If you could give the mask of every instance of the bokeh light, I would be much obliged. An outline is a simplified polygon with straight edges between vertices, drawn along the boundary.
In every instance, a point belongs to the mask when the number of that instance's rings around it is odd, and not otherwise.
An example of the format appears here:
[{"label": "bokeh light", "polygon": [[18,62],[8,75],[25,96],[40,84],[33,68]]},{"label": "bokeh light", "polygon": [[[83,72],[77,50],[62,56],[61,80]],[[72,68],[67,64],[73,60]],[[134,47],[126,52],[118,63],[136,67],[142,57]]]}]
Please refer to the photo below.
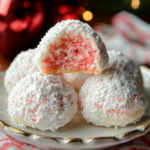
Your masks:
[{"label": "bokeh light", "polygon": [[11,22],[9,26],[11,27],[9,28],[15,32],[21,32],[26,29],[27,29],[28,25],[28,22],[24,20],[18,19],[14,20],[13,22]]},{"label": "bokeh light", "polygon": [[36,1],[35,8],[38,12],[39,11],[43,9],[43,3],[41,1],[38,1],[37,3]]},{"label": "bokeh light", "polygon": [[85,8],[83,7],[79,7],[77,10],[78,14],[83,14],[85,10]]},{"label": "bokeh light", "polygon": [[68,14],[64,15],[62,20],[74,19],[78,19],[78,14],[75,12],[71,14]]},{"label": "bokeh light", "polygon": [[91,21],[93,19],[93,15],[91,11],[85,11],[83,14],[83,19],[86,21]]},{"label": "bokeh light", "polygon": [[23,4],[24,7],[27,8],[31,5],[30,4],[28,1],[25,1]]},{"label": "bokeh light", "polygon": [[131,7],[134,9],[138,9],[140,4],[140,0],[132,0],[131,3]]},{"label": "bokeh light", "polygon": [[71,12],[72,10],[72,8],[71,7],[67,5],[64,5],[59,8],[59,13],[63,15]]}]

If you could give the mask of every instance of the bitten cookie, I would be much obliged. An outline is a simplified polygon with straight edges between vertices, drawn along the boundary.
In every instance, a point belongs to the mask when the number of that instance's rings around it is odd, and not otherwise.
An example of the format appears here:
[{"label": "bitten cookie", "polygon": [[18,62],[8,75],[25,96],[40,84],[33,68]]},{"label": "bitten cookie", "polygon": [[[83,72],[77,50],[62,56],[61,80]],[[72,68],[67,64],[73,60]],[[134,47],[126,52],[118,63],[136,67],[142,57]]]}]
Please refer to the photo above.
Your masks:
[{"label": "bitten cookie", "polygon": [[38,67],[39,70],[43,73],[58,73],[62,72],[67,73],[74,72],[91,73],[98,74],[104,70],[107,66],[109,58],[107,53],[106,48],[100,37],[89,25],[78,20],[66,20],[68,21],[63,21],[59,23],[58,23],[48,31],[41,41],[37,48],[36,59],[36,63]]}]

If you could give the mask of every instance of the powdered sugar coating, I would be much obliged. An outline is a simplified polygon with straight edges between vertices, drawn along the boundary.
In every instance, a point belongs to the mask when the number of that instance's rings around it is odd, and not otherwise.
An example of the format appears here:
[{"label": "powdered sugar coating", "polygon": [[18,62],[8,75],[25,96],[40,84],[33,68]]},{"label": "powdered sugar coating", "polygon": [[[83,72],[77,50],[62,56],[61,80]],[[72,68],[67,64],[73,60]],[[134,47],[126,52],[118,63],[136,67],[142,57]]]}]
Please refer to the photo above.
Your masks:
[{"label": "powdered sugar coating", "polygon": [[113,126],[117,127],[118,126],[126,126],[127,124],[134,123],[140,120],[140,118],[144,115],[146,107],[147,107],[147,102],[144,95],[141,91],[135,80],[128,74],[119,70],[115,69],[106,69],[102,74],[98,75],[93,75],[88,78],[83,85],[80,91],[79,96],[80,108],[82,112],[83,116],[87,121],[99,126],[106,126],[108,127]]},{"label": "powdered sugar coating", "polygon": [[8,114],[10,115],[12,123],[16,124],[18,126],[22,126],[24,127],[29,126],[33,128],[37,128],[43,131],[46,130],[56,131],[59,127],[63,126],[70,121],[75,114],[77,109],[77,96],[73,88],[65,81],[59,76],[49,75],[45,75],[38,72],[28,75],[17,83],[13,90],[10,94],[8,98]]},{"label": "powdered sugar coating", "polygon": [[38,72],[38,70],[36,66],[34,64],[35,49],[28,49],[27,51],[23,51],[18,54],[14,59],[12,63],[11,63],[9,67],[6,71],[6,73],[4,79],[4,84],[6,89],[8,93],[10,93],[18,81],[25,77],[27,74],[31,74],[35,72]]},{"label": "powdered sugar coating", "polygon": [[109,58],[107,53],[106,48],[100,37],[89,25],[78,20],[66,20],[68,21],[63,21],[59,23],[58,23],[48,31],[41,41],[37,48],[36,59],[35,59],[38,67],[41,72],[46,73],[72,72],[85,72],[98,73],[104,70],[106,67],[108,63]]},{"label": "powdered sugar coating", "polygon": [[142,91],[143,89],[143,81],[142,77],[138,64],[137,64],[132,60],[126,56],[122,53],[118,51],[112,50],[107,52],[109,53],[108,54],[110,59],[109,58],[109,63],[108,68],[114,68],[118,69],[122,71],[124,71],[131,75],[136,81],[137,82],[141,89]]},{"label": "powdered sugar coating", "polygon": [[72,87],[74,87],[75,90],[78,94],[80,90],[85,81],[91,74],[85,73],[63,73],[62,76],[66,81],[70,83]]}]

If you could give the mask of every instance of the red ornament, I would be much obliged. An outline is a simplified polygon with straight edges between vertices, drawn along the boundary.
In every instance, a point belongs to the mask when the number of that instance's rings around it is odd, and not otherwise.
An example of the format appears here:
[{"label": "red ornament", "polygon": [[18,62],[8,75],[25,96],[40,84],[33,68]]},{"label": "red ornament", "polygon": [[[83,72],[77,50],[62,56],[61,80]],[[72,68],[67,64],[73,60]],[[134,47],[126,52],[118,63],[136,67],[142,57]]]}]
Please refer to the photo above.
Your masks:
[{"label": "red ornament", "polygon": [[[43,3],[40,1],[33,1],[13,0],[1,0],[0,3],[0,53],[8,57],[12,57],[16,56],[16,54],[23,50],[25,50],[29,48],[32,43],[39,32],[44,20],[44,14]],[[32,2],[32,6],[31,8],[31,4]]]}]

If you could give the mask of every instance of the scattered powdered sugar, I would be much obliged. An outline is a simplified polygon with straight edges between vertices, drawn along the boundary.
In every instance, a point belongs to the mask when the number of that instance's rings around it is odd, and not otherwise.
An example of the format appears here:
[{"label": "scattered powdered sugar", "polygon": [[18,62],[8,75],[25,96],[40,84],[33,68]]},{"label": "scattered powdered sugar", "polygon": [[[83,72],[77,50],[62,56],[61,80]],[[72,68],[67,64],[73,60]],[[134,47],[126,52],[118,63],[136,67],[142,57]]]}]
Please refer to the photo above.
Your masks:
[{"label": "scattered powdered sugar", "polygon": [[34,64],[35,49],[28,49],[27,51],[23,51],[16,56],[13,61],[10,65],[8,69],[7,68],[6,73],[4,79],[4,84],[7,91],[9,93],[11,92],[13,88],[19,80],[26,76],[27,74],[31,74],[35,72],[38,72],[38,70],[36,66]]},{"label": "scattered powdered sugar", "polygon": [[13,90],[10,94],[8,98],[8,114],[10,115],[12,123],[16,124],[18,126],[24,126],[22,127],[30,126],[34,128],[37,128],[43,131],[46,130],[50,130],[54,131],[58,128],[62,126],[63,126],[70,121],[76,112],[77,108],[77,95],[72,87],[64,80],[59,76],[55,76],[51,74],[50,75],[42,74],[38,72],[26,76],[26,77],[20,80],[16,85]]},{"label": "scattered powdered sugar", "polygon": [[[57,47],[59,45],[61,41],[60,39],[63,35],[65,39],[65,34],[69,35],[73,34],[73,35],[77,36],[81,35],[83,37],[87,37],[92,41],[92,45],[94,45],[94,49],[95,47],[97,51],[96,53],[96,57],[98,57],[98,59],[96,63],[97,67],[100,72],[105,69],[108,63],[109,58],[107,53],[106,48],[100,37],[89,25],[78,20],[66,20],[68,21],[63,21],[56,24],[54,27],[50,28],[46,34],[42,39],[40,43],[37,48],[37,52],[36,55],[35,60],[40,71],[42,71],[42,68],[44,64],[42,61],[43,61],[46,56],[50,57],[50,61],[54,60],[53,61],[58,65],[58,64],[62,64],[62,59],[59,63],[57,57],[57,62],[52,56],[50,52],[49,54],[50,45],[51,45],[55,43]],[[75,67],[77,67],[78,63],[78,61],[75,65],[75,63],[71,64]],[[78,48],[82,45],[78,44],[75,46]],[[74,44],[71,41],[69,48],[72,49],[71,43]],[[72,57],[68,56],[68,59],[72,59],[70,58]],[[58,50],[57,48],[58,53],[62,53]],[[81,54],[81,58],[77,58],[80,59],[82,59],[82,55]],[[88,66],[89,68],[95,66]],[[86,41],[81,44],[84,45],[84,44]],[[89,44],[86,44],[87,48]],[[72,54],[70,53],[67,54],[70,55]],[[86,48],[85,51],[83,52],[86,52]],[[65,51],[64,48],[63,51]],[[84,61],[84,56],[83,59]],[[57,44],[56,42],[57,40]],[[72,62],[71,60],[70,62]]]},{"label": "scattered powdered sugar", "polygon": [[138,64],[137,64],[132,60],[126,56],[122,53],[118,51],[112,50],[110,51],[108,51],[109,59],[109,63],[108,68],[114,68],[118,69],[122,71],[124,71],[131,75],[137,82],[141,89],[142,91],[143,89],[143,81],[142,77]]},{"label": "scattered powdered sugar", "polygon": [[85,81],[91,74],[85,73],[63,73],[62,76],[64,79],[72,85],[73,88],[74,86],[75,91],[78,93],[80,90]]},{"label": "scattered powdered sugar", "polygon": [[107,69],[99,75],[92,75],[88,78],[87,78],[80,91],[79,96],[80,109],[81,109],[83,116],[89,122],[91,122],[96,125],[103,126],[124,126],[130,123],[133,123],[139,120],[144,114],[145,110],[147,106],[147,102],[144,96],[136,82],[130,75],[125,72],[121,72],[120,70],[114,69]]}]

